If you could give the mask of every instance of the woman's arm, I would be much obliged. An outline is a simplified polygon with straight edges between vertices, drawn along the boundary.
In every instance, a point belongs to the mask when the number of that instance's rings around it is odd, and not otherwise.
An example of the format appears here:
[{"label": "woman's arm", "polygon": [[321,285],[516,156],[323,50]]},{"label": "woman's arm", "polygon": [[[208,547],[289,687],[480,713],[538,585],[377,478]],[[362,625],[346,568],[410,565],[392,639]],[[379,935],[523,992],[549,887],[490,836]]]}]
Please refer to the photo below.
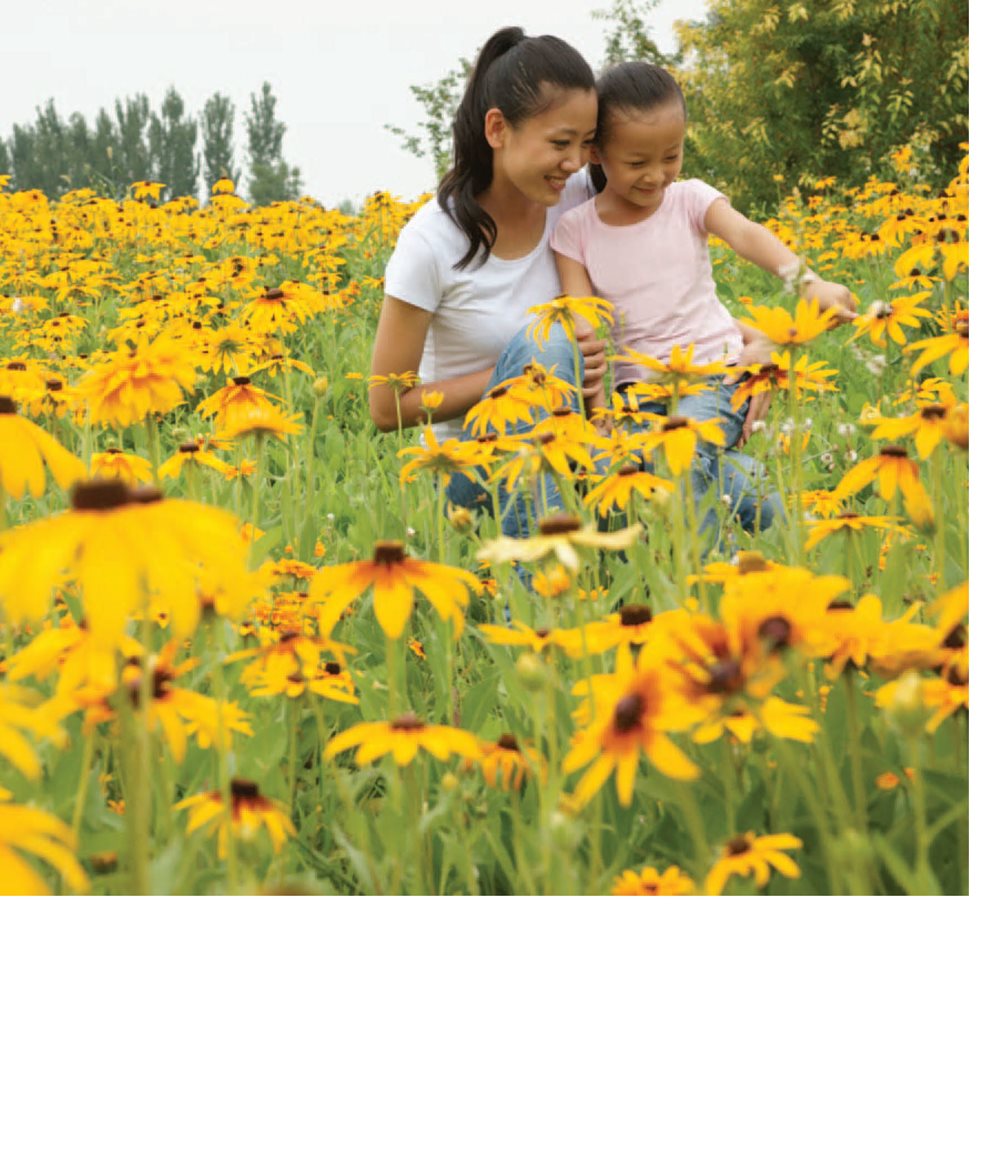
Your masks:
[{"label": "woman's arm", "polygon": [[[388,432],[397,428],[400,417],[404,428],[418,424],[424,419],[419,397],[424,390],[435,390],[444,393],[444,401],[434,414],[436,420],[441,421],[461,417],[479,401],[492,375],[492,367],[460,376],[418,386],[399,394],[399,417],[394,391],[384,385],[369,386],[369,406],[372,419],[378,429]],[[399,375],[418,370],[433,313],[387,295],[384,300],[373,347],[371,372],[373,376]]]},{"label": "woman's arm", "polygon": [[[734,209],[726,198],[719,198],[711,204],[705,215],[705,227],[707,231],[720,237],[742,257],[774,275],[782,276],[790,271],[795,272],[800,264],[799,258],[768,229],[751,221]],[[839,313],[839,322],[856,317],[857,301],[853,294],[843,285],[823,280],[811,273],[802,291],[807,298],[818,300],[821,309],[836,307]]]}]

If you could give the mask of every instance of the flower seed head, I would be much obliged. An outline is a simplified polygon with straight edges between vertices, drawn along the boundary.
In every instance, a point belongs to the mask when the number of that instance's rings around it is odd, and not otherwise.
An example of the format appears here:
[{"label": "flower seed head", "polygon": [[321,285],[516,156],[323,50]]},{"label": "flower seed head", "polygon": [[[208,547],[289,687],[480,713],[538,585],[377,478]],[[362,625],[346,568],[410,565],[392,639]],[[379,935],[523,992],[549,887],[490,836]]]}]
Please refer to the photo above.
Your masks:
[{"label": "flower seed head", "polygon": [[406,558],[405,548],[403,543],[399,541],[376,541],[372,562],[384,566],[403,563]]},{"label": "flower seed head", "polygon": [[561,513],[549,516],[539,521],[539,531],[542,535],[550,536],[573,533],[581,529],[581,521],[575,516]]}]

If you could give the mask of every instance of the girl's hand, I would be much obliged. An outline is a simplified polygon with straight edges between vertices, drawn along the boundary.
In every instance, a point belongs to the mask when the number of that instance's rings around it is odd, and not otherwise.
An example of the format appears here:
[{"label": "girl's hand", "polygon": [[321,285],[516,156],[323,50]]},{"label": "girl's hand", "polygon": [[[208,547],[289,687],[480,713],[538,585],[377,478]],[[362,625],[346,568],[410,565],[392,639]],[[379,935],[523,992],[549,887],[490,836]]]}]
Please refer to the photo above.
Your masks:
[{"label": "girl's hand", "polygon": [[[753,365],[768,366],[773,364],[772,353],[775,346],[764,334],[757,334],[745,343],[736,362],[737,367],[745,368]],[[733,371],[725,377],[724,384],[732,384],[736,382],[741,374],[737,371]]]},{"label": "girl's hand", "polygon": [[585,396],[590,396],[602,389],[607,366],[604,341],[598,338],[592,328],[577,324],[576,336],[583,360],[583,388]]},{"label": "girl's hand", "polygon": [[765,419],[769,410],[772,396],[770,392],[765,392],[750,398],[747,413],[742,432],[736,444],[736,449],[741,449],[752,434],[754,423]]},{"label": "girl's hand", "polygon": [[843,285],[817,278],[808,280],[803,286],[802,294],[804,298],[818,301],[820,309],[825,311],[830,308],[838,308],[838,315],[834,326],[856,319],[858,303],[857,299],[851,291]]}]

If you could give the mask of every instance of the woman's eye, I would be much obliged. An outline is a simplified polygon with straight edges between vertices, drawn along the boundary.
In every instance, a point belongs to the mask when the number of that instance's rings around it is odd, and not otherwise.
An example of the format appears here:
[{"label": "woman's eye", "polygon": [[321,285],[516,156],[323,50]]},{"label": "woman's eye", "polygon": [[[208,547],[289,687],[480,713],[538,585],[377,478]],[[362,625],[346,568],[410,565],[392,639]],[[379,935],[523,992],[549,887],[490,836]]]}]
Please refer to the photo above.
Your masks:
[{"label": "woman's eye", "polygon": [[569,146],[569,140],[565,141],[553,141],[552,145],[558,148],[563,149]]}]

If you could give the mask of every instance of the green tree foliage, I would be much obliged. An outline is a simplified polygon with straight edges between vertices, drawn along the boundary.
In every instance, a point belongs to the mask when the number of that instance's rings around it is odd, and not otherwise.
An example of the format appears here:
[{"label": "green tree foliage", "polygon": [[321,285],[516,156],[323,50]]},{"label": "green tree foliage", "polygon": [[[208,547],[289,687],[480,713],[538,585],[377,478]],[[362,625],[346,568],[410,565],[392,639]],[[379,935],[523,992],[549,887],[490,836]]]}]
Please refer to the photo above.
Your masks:
[{"label": "green tree foliage", "polygon": [[235,108],[233,101],[217,91],[206,101],[199,118],[202,148],[202,175],[208,191],[219,178],[229,178],[237,186],[241,172],[235,168],[236,153],[234,140]]},{"label": "green tree foliage", "polygon": [[198,161],[196,150],[198,127],[195,117],[185,118],[183,99],[172,85],[164,97],[159,114],[153,112],[150,116],[148,139],[150,162],[149,178],[166,184],[164,194],[167,198],[197,195]]},{"label": "green tree foliage", "polygon": [[423,112],[423,119],[418,124],[418,133],[411,133],[398,126],[387,124],[383,127],[400,139],[406,151],[420,158],[429,158],[433,163],[437,180],[441,179],[451,165],[452,149],[452,123],[472,67],[470,60],[461,57],[458,68],[453,69],[437,82],[427,85],[411,85],[410,90]]},{"label": "green tree foliage", "polygon": [[139,94],[122,100],[115,100],[115,114],[117,133],[117,148],[112,157],[112,176],[116,190],[123,191],[129,182],[149,178],[151,174],[151,163],[147,132],[150,115],[150,103],[147,96]]},{"label": "green tree foliage", "polygon": [[290,168],[282,154],[282,144],[286,128],[285,124],[277,120],[275,113],[277,99],[269,83],[264,81],[259,95],[251,94],[251,111],[244,116],[248,139],[248,161],[250,173],[249,196],[256,206],[300,197],[302,185],[299,168]]},{"label": "green tree foliage", "polygon": [[857,184],[882,168],[889,151],[909,145],[920,174],[933,184],[945,180],[958,162],[959,144],[968,136],[968,0],[828,0],[823,4],[781,0],[707,0],[706,20],[674,23],[680,51],[669,60],[656,46],[644,21],[660,0],[616,0],[612,10],[600,15],[608,22],[607,59],[640,58],[671,66],[684,90],[690,111],[686,168],[725,189],[739,204],[749,209],[771,207],[784,189],[798,182],[805,186],[828,174]]}]

